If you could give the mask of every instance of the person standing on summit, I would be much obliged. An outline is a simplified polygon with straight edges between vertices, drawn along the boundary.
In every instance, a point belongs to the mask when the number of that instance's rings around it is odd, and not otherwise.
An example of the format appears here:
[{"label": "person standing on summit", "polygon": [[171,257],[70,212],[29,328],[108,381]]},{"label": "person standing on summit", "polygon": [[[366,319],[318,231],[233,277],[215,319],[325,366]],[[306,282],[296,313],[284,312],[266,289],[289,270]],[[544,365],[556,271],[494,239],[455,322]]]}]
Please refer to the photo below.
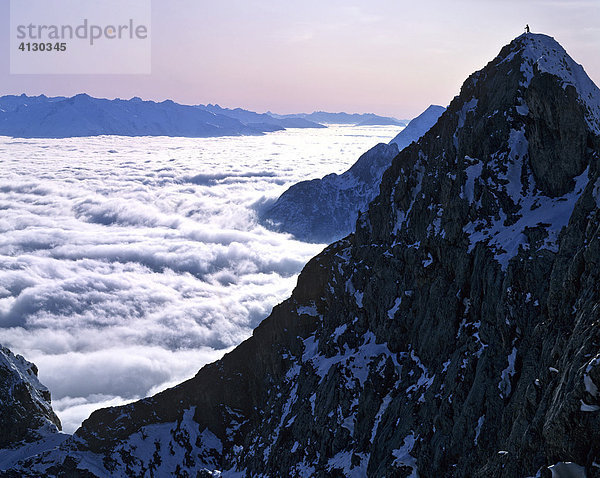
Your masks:
[{"label": "person standing on summit", "polygon": [[525,33],[530,33],[530,28],[528,24],[526,24],[525,31]]}]

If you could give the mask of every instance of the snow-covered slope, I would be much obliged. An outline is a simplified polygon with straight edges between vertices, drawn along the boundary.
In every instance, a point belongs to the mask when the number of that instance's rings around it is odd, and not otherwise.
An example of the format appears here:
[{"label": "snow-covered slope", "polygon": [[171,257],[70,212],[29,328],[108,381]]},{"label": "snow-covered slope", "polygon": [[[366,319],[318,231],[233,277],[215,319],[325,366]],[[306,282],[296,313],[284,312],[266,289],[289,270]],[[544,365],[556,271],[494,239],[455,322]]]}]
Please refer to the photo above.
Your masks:
[{"label": "snow-covered slope", "polygon": [[597,118],[589,106],[600,96],[593,86],[582,99],[583,81],[566,86],[561,69],[536,70],[527,77],[528,51],[542,41],[548,64],[565,65],[571,60],[547,36],[525,35],[509,43],[491,63],[468,78],[459,93],[429,132],[400,152],[382,177],[380,193],[358,219],[355,233],[331,245],[307,264],[291,297],[278,306],[241,345],[179,386],[135,403],[94,412],[71,439],[57,449],[16,465],[12,472],[51,475],[65,473],[104,476],[154,476],[174,471],[181,476],[264,477],[486,477],[580,476],[597,477],[600,460],[600,335],[598,327],[600,304],[600,139],[595,126]]},{"label": "snow-covered slope", "polygon": [[411,120],[405,128],[393,139],[389,142],[397,145],[400,151],[410,144],[419,140],[437,121],[446,108],[436,105],[430,105],[423,113]]},{"label": "snow-covered slope", "polygon": [[341,238],[353,231],[359,211],[364,211],[369,203],[378,193],[382,175],[398,152],[420,137],[433,126],[443,111],[444,107],[431,105],[420,115],[414,119],[388,144],[379,144],[361,156],[353,166],[341,175],[331,174],[319,179],[301,182],[292,186],[267,210],[261,213],[261,220],[270,227],[291,233],[299,239],[311,242],[330,242]]}]

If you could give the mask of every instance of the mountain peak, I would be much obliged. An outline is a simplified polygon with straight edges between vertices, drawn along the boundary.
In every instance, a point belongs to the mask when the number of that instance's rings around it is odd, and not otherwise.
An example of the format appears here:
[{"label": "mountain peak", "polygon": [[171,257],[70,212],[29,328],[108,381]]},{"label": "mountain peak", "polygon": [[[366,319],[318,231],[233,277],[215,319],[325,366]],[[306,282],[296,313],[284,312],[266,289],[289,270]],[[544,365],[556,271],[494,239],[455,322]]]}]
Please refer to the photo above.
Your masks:
[{"label": "mountain peak", "polygon": [[600,90],[589,77],[581,65],[575,62],[561,45],[553,37],[543,34],[524,33],[511,42],[508,46],[508,53],[504,61],[508,61],[518,54],[522,57],[521,70],[525,78],[522,86],[528,86],[536,73],[542,74],[547,73],[559,78],[564,89],[571,85],[575,88],[581,101],[586,107],[586,119],[590,128],[595,134],[600,135]]},{"label": "mountain peak", "polygon": [[[528,235],[535,228],[545,238],[538,246],[553,251],[557,250],[560,232],[567,222],[579,197],[587,186],[600,124],[600,94],[581,66],[574,62],[562,47],[551,37],[539,34],[526,34],[519,37],[503,48],[498,56],[482,69],[470,76],[437,124],[405,155],[418,160],[409,167],[398,157],[387,174],[401,177],[402,188],[394,184],[387,190],[385,176],[382,183],[381,198],[397,189],[411,191],[403,201],[391,206],[399,209],[383,241],[412,243],[425,241],[423,236],[440,234],[453,241],[462,241],[466,232],[469,239],[469,252],[479,243],[486,244],[504,269],[522,247],[528,247]],[[453,194],[458,194],[466,208],[444,227],[442,218],[447,216],[447,205],[453,202]],[[447,196],[439,197],[440,177],[446,175],[457,180],[447,188],[461,187]],[[431,197],[423,193],[430,182]],[[454,226],[467,217],[461,228]]]}]

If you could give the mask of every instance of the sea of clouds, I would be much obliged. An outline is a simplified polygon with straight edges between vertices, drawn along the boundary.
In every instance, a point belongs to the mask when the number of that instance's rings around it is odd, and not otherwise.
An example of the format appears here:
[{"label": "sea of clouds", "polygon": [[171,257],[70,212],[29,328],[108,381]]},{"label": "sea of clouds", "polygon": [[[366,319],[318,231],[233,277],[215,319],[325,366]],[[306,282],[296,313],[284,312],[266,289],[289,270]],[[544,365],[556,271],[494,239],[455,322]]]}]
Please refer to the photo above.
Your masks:
[{"label": "sea of clouds", "polygon": [[300,269],[324,246],[296,241],[290,236],[269,231],[256,223],[256,209],[269,204],[292,183],[347,169],[365,151],[378,142],[388,142],[400,128],[333,126],[326,129],[296,129],[255,137],[231,137],[206,139],[102,137],[49,140],[22,140],[0,137],[0,342],[38,365],[40,379],[52,392],[54,406],[66,432],[72,432],[96,408],[120,404],[152,394],[193,376],[201,366],[218,358],[250,335],[252,330],[293,288]]}]

